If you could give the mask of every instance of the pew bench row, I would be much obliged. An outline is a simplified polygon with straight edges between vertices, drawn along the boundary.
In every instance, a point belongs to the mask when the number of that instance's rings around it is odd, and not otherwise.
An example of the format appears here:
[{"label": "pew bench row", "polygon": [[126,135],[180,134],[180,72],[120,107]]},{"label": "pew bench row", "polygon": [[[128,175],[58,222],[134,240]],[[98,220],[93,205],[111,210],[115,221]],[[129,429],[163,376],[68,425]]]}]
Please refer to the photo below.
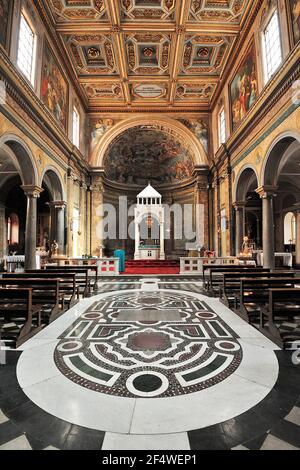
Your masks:
[{"label": "pew bench row", "polygon": [[[300,278],[293,270],[272,272],[268,269],[236,266],[225,267],[221,266],[206,267],[203,277],[203,287],[209,295],[219,295],[220,301],[230,308],[242,318],[252,325],[257,328],[279,346],[283,348],[291,347],[292,343],[300,340],[300,335],[298,325],[300,321]],[[291,331],[286,331],[283,326],[288,323]],[[292,324],[296,328],[291,328]]]},{"label": "pew bench row", "polygon": [[[30,270],[23,273],[2,273],[0,279],[0,289],[1,293],[0,302],[0,339],[17,347],[38,332],[44,326],[52,322],[79,301],[80,297],[86,297],[98,291],[98,266],[91,266],[51,266],[41,270]],[[23,300],[27,294],[30,298],[30,305]],[[35,311],[37,307],[39,321],[35,321]]]}]

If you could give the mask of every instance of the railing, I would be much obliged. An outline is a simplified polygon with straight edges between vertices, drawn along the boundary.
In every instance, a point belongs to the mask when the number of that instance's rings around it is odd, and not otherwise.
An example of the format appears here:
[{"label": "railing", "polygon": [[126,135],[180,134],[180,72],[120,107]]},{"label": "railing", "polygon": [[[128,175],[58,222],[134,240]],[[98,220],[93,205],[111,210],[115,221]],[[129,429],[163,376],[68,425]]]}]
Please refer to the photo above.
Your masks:
[{"label": "railing", "polygon": [[[8,256],[4,256],[3,259],[5,270],[6,268],[8,272],[23,272],[24,270],[25,259],[25,255],[10,255]],[[40,270],[41,264],[41,259],[40,255],[36,254],[36,268]]]},{"label": "railing", "polygon": [[180,258],[180,274],[203,274],[203,264],[217,265],[222,264],[226,265],[230,264],[235,265],[240,263],[239,259],[235,257],[218,257],[204,258],[196,257],[198,258],[189,257],[184,258]]},{"label": "railing", "polygon": [[115,275],[119,275],[119,258],[98,258],[97,260],[97,264],[99,267],[99,275],[106,275],[104,276],[110,275],[114,276]]},{"label": "railing", "polygon": [[119,258],[69,258],[68,260],[70,264],[79,265],[96,265],[100,268],[98,270],[99,276],[106,276],[110,275],[112,276],[119,275]]}]

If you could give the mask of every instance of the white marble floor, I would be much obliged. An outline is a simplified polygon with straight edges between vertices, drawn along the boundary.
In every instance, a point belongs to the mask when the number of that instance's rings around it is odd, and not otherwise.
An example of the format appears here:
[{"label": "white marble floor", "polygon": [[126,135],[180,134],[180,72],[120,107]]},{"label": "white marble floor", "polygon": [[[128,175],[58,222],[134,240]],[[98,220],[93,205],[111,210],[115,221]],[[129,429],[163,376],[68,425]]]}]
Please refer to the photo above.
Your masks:
[{"label": "white marble floor", "polygon": [[[108,395],[84,388],[66,378],[55,365],[53,355],[55,348],[59,341],[58,337],[94,302],[108,298],[112,293],[102,294],[82,301],[21,347],[23,351],[18,363],[17,370],[18,381],[24,392],[35,404],[52,415],[77,425],[106,432],[102,449],[189,449],[187,432],[196,429],[201,429],[233,418],[252,408],[266,397],[276,382],[278,374],[278,364],[274,351],[278,348],[260,333],[237,316],[217,300],[198,294],[177,290],[175,294],[189,295],[198,300],[204,300],[239,336],[239,342],[243,351],[243,357],[240,365],[229,377],[209,388],[191,394],[164,398],[130,398]],[[154,292],[159,290],[158,280],[152,278],[150,282],[142,282],[140,292]],[[121,295],[134,291],[121,290]]]}]

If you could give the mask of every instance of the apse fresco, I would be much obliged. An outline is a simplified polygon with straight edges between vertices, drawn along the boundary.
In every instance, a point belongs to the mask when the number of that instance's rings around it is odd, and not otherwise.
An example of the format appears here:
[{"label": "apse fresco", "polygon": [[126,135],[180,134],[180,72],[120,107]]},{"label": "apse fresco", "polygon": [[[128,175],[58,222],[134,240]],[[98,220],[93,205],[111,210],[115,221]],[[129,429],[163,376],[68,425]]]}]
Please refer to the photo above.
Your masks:
[{"label": "apse fresco", "polygon": [[12,0],[0,0],[0,44],[5,48],[7,45],[8,36],[10,19],[11,10],[13,2]]},{"label": "apse fresco", "polygon": [[295,45],[300,39],[300,0],[290,0],[291,15],[293,34]]},{"label": "apse fresco", "polygon": [[68,85],[61,72],[47,42],[45,42],[44,46],[42,70],[41,91],[41,99],[58,122],[64,129],[67,129],[68,101]]},{"label": "apse fresco", "polygon": [[179,182],[191,177],[194,168],[192,155],[175,137],[164,132],[152,129],[145,129],[138,127],[129,130],[124,133],[116,140],[111,145],[106,156],[105,163],[106,174],[109,179],[121,183],[134,184],[144,186],[150,181],[154,185]]},{"label": "apse fresco", "polygon": [[232,125],[233,130],[237,127],[256,101],[258,97],[258,86],[255,47],[253,43],[240,66],[237,73],[232,82],[230,87],[231,99]]}]

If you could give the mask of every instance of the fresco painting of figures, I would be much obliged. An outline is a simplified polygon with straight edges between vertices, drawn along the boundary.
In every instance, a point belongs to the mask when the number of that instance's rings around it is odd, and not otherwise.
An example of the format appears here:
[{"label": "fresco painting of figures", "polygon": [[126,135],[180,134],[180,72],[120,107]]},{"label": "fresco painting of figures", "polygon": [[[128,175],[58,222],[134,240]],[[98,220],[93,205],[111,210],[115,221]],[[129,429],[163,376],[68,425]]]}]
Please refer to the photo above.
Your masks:
[{"label": "fresco painting of figures", "polygon": [[300,39],[300,0],[291,0],[288,2],[290,5],[291,13],[291,17],[293,33],[294,43],[296,44]]},{"label": "fresco painting of figures", "polygon": [[68,85],[63,76],[55,60],[48,44],[45,41],[44,46],[42,70],[41,93],[41,99],[55,118],[64,129],[67,129],[68,101]]},{"label": "fresco painting of figures", "polygon": [[0,45],[1,45],[5,48],[6,48],[7,44],[8,35],[10,22],[11,11],[13,3],[13,1],[11,0],[0,0]]},{"label": "fresco painting of figures", "polygon": [[232,125],[233,130],[239,125],[258,98],[258,82],[257,77],[256,56],[254,44],[252,44],[240,66],[237,73],[232,82],[230,88],[231,103]]},{"label": "fresco painting of figures", "polygon": [[183,144],[164,132],[152,129],[142,129],[138,126],[125,132],[111,144],[106,155],[105,164],[105,169],[107,176],[110,180],[122,183],[144,186],[150,181],[155,185],[178,182],[182,181],[191,177],[194,169],[193,157]]},{"label": "fresco painting of figures", "polygon": [[209,137],[208,124],[202,120],[196,120],[180,119],[179,121],[181,122],[192,131],[195,136],[196,136],[203,146],[207,154],[208,152],[208,145]]}]

